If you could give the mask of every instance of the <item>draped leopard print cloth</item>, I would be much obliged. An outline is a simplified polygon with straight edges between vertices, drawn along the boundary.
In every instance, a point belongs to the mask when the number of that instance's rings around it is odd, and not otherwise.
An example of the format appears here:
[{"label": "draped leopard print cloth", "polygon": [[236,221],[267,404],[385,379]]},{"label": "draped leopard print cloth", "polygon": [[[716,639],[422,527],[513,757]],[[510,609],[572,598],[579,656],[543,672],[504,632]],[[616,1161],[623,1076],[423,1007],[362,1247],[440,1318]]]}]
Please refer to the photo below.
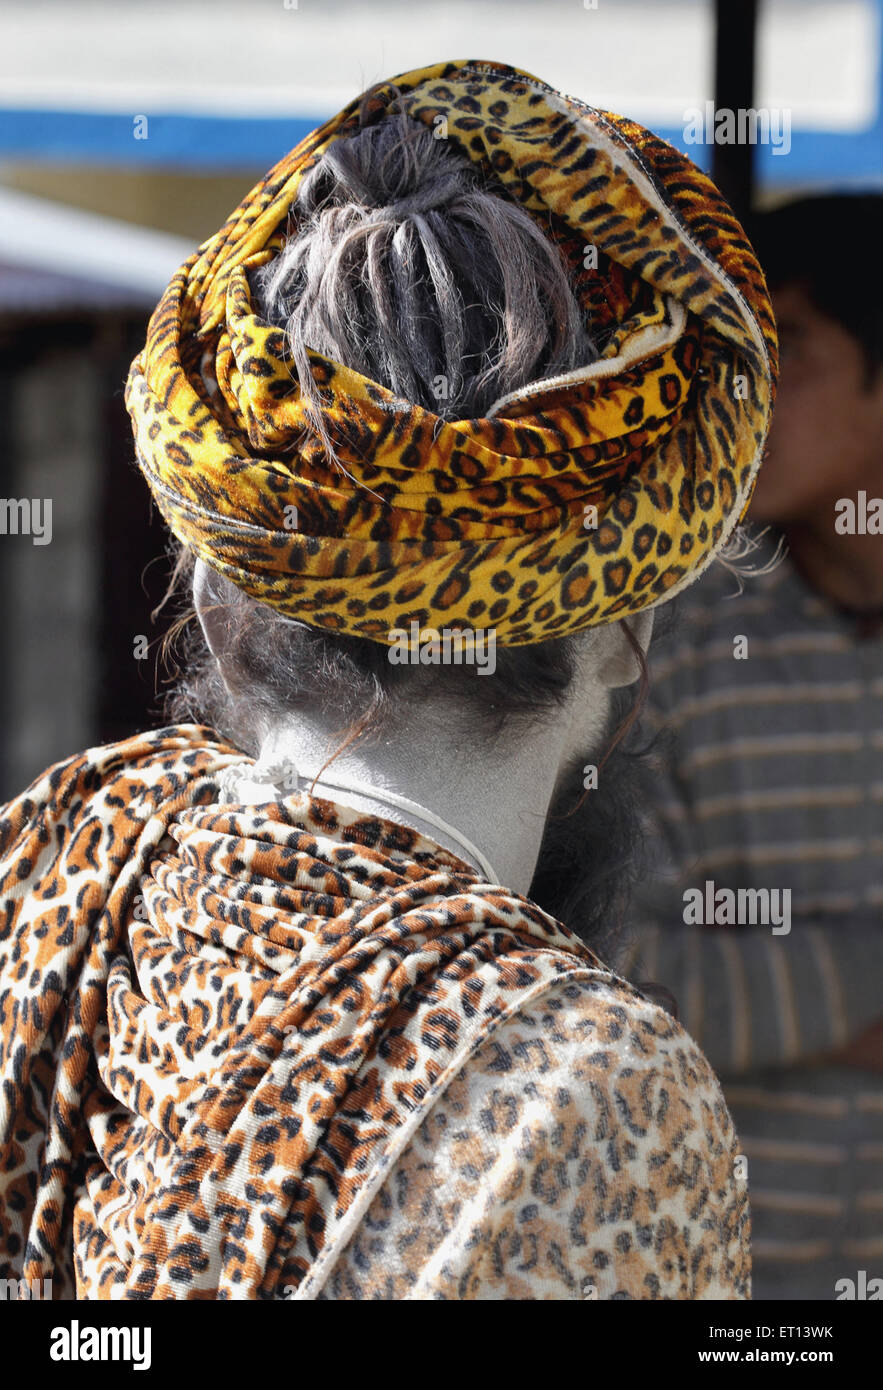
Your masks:
[{"label": "draped leopard print cloth", "polygon": [[540,642],[664,602],[692,582],[731,535],[749,500],[767,436],[777,368],[775,328],[763,275],[741,227],[711,181],[680,153],[633,122],[575,101],[520,69],[480,59],[424,67],[396,77],[398,109],[449,141],[533,217],[559,247],[601,353],[597,361],[569,374],[532,384],[496,401],[483,419],[444,420],[316,351],[309,357],[321,396],[321,421],[344,467],[331,466],[301,397],[282,331],[262,320],[252,301],[249,273],[275,257],[296,222],[295,200],[302,177],[332,142],[383,116],[394,94],[388,86],[346,107],[286,155],[174,277],[151,319],[146,345],[132,365],[126,393],[139,463],[171,531],[205,562],[257,599],[313,626],[389,643],[418,625],[493,629],[501,646]]},{"label": "draped leopard print cloth", "polygon": [[463,861],[412,830],[300,792],[255,807],[219,801],[226,777],[243,756],[197,726],[179,726],[87,752],[54,767],[0,813],[0,1277],[51,1280],[55,1298],[154,1299],[740,1298],[749,1296],[748,1211],[729,1114],[708,1063],[677,1022],[604,967],[579,940],[527,900],[483,880]]}]

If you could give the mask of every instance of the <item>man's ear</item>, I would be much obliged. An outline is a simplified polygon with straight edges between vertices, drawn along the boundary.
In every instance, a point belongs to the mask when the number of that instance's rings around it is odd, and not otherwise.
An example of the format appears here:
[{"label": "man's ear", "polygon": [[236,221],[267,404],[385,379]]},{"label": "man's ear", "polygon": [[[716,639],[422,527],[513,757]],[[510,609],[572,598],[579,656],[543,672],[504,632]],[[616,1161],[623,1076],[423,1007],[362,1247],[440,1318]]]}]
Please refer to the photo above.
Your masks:
[{"label": "man's ear", "polygon": [[654,617],[652,610],[644,610],[628,619],[601,625],[592,630],[592,644],[587,656],[593,666],[596,679],[603,685],[610,689],[629,685],[640,678],[641,669],[637,654],[628,639],[623,628],[626,621],[633,636],[640,649],[646,654],[651,639]]}]

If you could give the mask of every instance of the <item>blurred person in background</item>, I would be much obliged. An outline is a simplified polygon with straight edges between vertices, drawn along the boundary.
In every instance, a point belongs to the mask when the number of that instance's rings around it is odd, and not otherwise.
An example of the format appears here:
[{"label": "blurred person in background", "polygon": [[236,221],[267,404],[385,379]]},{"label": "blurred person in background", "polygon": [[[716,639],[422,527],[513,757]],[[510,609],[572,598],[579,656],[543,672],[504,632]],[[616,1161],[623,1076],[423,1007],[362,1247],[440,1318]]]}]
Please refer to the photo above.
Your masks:
[{"label": "blurred person in background", "polygon": [[[627,884],[628,814],[600,825],[583,785],[586,760],[603,761],[610,690],[638,676],[653,607],[690,582],[726,542],[749,498],[765,441],[776,373],[776,335],[763,279],[742,230],[708,179],[645,130],[571,101],[525,73],[486,61],[440,64],[380,85],[321,127],[279,163],[176,275],[156,311],[126,388],[139,465],[174,536],[198,621],[172,713],[185,721],[57,764],[0,813],[0,1269],[5,1277],[53,1280],[57,1296],[136,1298],[747,1298],[750,1290],[747,1195],[727,1108],[707,1062],[676,1020],[604,967],[588,943],[603,941]],[[472,633],[484,661],[440,664],[441,630]],[[574,845],[581,837],[595,850],[574,879]],[[749,401],[734,405],[734,376],[749,382]]]},{"label": "blurred person in background", "polygon": [[[745,578],[718,564],[673,606],[671,632],[654,646],[648,728],[656,732],[655,774],[646,786],[657,865],[639,894],[642,925],[620,967],[630,977],[650,976],[674,994],[682,1020],[720,1074],[744,1148],[752,1197],[754,1298],[835,1298],[840,1280],[883,1274],[883,717],[883,294],[878,249],[883,242],[883,196],[866,194],[805,198],[757,217],[752,237],[773,294],[781,347],[781,378],[767,456],[748,515],[761,532],[758,550],[744,558]],[[726,921],[689,920],[684,894],[758,888],[790,892],[790,926]]]}]

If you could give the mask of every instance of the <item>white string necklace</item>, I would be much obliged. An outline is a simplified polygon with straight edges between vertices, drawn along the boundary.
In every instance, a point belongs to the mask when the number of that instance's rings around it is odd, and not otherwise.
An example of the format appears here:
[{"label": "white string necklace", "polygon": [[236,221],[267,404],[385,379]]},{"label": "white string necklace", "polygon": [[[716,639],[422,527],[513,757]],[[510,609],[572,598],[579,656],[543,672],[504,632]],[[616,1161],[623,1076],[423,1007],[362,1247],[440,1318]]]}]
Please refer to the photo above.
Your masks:
[{"label": "white string necklace", "polygon": [[300,772],[289,757],[274,762],[259,760],[253,764],[245,763],[230,765],[221,770],[216,778],[223,792],[232,801],[238,800],[241,794],[238,783],[256,783],[262,790],[274,793],[273,799],[281,799],[300,790],[301,780],[310,786],[314,783],[332,790],[350,792],[378,802],[387,803],[415,816],[451,837],[482,870],[489,883],[496,884],[502,882],[490,862],[480,849],[460,831],[428,808],[386,788],[376,788],[354,781],[344,780],[336,777],[332,780],[324,775],[314,779]]}]

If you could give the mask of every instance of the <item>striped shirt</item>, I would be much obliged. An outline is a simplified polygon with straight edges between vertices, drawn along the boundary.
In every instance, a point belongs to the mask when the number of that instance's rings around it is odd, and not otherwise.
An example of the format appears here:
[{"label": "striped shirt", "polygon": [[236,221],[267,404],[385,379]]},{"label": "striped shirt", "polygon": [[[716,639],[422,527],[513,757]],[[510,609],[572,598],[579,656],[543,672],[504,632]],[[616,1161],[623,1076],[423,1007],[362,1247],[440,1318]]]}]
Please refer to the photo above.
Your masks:
[{"label": "striped shirt", "polygon": [[[769,573],[740,580],[719,564],[677,602],[670,633],[653,649],[648,732],[656,733],[647,788],[651,871],[639,890],[635,928],[617,966],[629,979],[656,981],[675,995],[680,1018],[720,1075],[747,1163],[752,1214],[755,1298],[834,1298],[837,1279],[883,1273],[883,1073],[830,1064],[826,1057],[883,1016],[883,636],[861,637],[856,622],[813,593],[787,559]],[[705,905],[724,901],[721,890],[767,890],[780,908],[780,927],[746,908],[733,925],[718,925]],[[701,908],[685,915],[685,893]],[[789,892],[791,917],[782,914]]]}]

